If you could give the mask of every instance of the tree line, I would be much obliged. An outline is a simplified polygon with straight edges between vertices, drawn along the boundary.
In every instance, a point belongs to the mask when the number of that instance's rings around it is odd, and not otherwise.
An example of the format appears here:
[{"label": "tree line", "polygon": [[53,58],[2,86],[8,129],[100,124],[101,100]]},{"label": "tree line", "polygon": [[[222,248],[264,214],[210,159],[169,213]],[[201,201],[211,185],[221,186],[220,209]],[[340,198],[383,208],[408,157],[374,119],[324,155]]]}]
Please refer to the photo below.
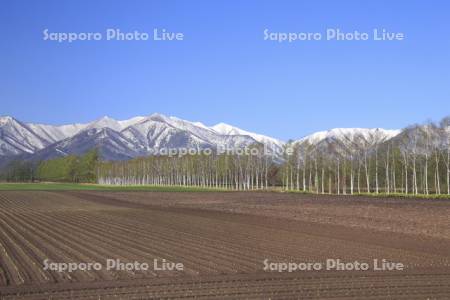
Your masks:
[{"label": "tree line", "polygon": [[103,162],[99,164],[97,171],[98,182],[102,184],[127,185],[178,185],[216,187],[239,190],[265,189],[277,186],[290,190],[326,194],[384,193],[391,194],[450,194],[450,118],[446,118],[438,124],[428,123],[424,125],[416,125],[406,128],[397,136],[387,141],[375,136],[370,139],[366,137],[356,137],[350,142],[335,141],[328,143],[291,142],[286,144],[286,148],[291,147],[294,151],[286,151],[281,161],[268,155],[214,155],[186,155],[181,157],[155,156],[117,162]]},{"label": "tree line", "polygon": [[212,153],[208,155],[204,154],[185,155],[172,157],[163,155],[152,156],[125,161],[102,162],[98,166],[97,173],[98,183],[102,184],[123,185],[166,185],[211,187],[240,190],[266,189],[270,186],[276,185],[278,168],[271,157],[262,155],[236,155]]},{"label": "tree line", "polygon": [[240,155],[214,153],[177,156],[159,155],[137,158],[125,161],[100,161],[98,151],[94,149],[82,156],[68,156],[40,162],[34,165],[30,162],[15,161],[10,164],[3,176],[9,181],[36,181],[94,182],[111,185],[167,185],[213,187],[237,190],[251,190],[278,187],[288,190],[327,194],[383,193],[392,194],[450,194],[450,118],[445,118],[438,124],[430,123],[407,127],[398,135],[386,141],[376,136],[371,137],[357,136],[350,141],[339,141],[312,143],[307,141],[286,143],[285,148],[291,147],[291,151],[286,151],[283,158],[266,155],[261,144],[252,145],[257,151],[250,151]]},{"label": "tree line", "polygon": [[365,140],[357,140],[347,144],[334,143],[325,145],[314,145],[307,143],[295,144],[294,154],[285,158],[285,162],[282,167],[281,174],[282,185],[287,190],[295,190],[319,193],[350,194],[359,193],[383,193],[390,194],[394,193],[411,194],[450,194],[450,118],[446,118],[438,124],[428,123],[424,125],[416,125],[406,128],[397,136],[385,142],[378,143],[376,137],[373,142]]},{"label": "tree line", "polygon": [[99,161],[99,155],[97,150],[94,149],[80,156],[70,155],[63,157],[37,162],[22,160],[15,160],[9,163],[4,169],[0,177],[3,181],[14,182],[50,181],[55,182],[93,183],[97,182],[97,165]]}]

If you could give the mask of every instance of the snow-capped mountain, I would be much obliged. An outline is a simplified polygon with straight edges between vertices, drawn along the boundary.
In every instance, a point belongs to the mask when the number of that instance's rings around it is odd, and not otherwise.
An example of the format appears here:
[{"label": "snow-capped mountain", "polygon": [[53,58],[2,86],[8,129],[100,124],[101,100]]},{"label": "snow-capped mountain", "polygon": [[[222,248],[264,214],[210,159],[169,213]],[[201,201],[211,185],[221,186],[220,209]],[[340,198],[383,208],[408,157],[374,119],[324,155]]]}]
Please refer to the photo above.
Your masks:
[{"label": "snow-capped mountain", "polygon": [[274,138],[259,134],[243,130],[239,128],[229,125],[225,123],[219,123],[211,127],[211,128],[218,133],[224,135],[232,135],[230,136],[238,135],[249,136],[261,143],[267,146],[267,148],[272,150],[279,151],[283,148],[284,143],[280,140]]},{"label": "snow-capped mountain", "polygon": [[329,155],[349,153],[358,149],[363,149],[370,150],[375,148],[375,146],[380,145],[385,142],[392,139],[400,134],[402,130],[389,130],[378,128],[369,129],[365,128],[336,128],[331,130],[318,132],[314,133],[294,142],[294,144],[304,148],[313,147],[313,149],[318,150]]},{"label": "snow-capped mountain", "polygon": [[43,124],[35,124],[31,123],[27,124],[29,128],[33,130],[35,134],[48,141],[52,143],[56,142],[69,137],[73,136],[81,131],[86,128],[87,124],[72,124],[59,126],[55,126]]},{"label": "snow-capped mountain", "polygon": [[154,114],[123,130],[120,132],[127,138],[140,145],[144,151],[152,152],[157,152],[162,149],[175,148],[201,149],[223,147],[240,147],[247,146],[256,142],[251,136],[236,135],[230,135],[224,136],[216,132],[210,128],[198,122],[190,122],[174,117],[169,117],[159,114]]},{"label": "snow-capped mountain", "polygon": [[0,156],[8,156],[26,153],[32,153],[47,146],[51,143],[49,139],[37,133],[28,125],[8,116],[4,117],[0,117]]},{"label": "snow-capped mountain", "polygon": [[103,128],[88,128],[75,135],[74,136],[52,144],[34,153],[30,158],[34,160],[44,160],[68,155],[72,154],[77,155],[83,154],[92,149],[97,148],[104,159],[111,160],[123,160],[145,155],[145,151],[141,151],[140,145],[131,141],[122,135],[121,133],[110,128],[105,127]]},{"label": "snow-capped mountain", "polygon": [[[246,147],[255,144],[263,145],[270,151],[281,154],[285,143],[277,139],[248,131],[223,123],[209,127],[199,122],[192,122],[155,113],[149,116],[140,116],[125,120],[119,121],[106,116],[85,124],[71,124],[59,126],[21,122],[11,117],[0,117],[0,158],[21,155],[25,157],[38,160],[73,154],[79,155],[95,147],[99,149],[103,158],[111,160],[124,159],[161,153],[162,150],[183,148],[192,149],[216,149],[220,148],[231,149]],[[396,130],[353,128],[339,128],[312,134],[294,142],[294,144],[309,145],[324,149],[332,147],[342,149],[357,145],[358,146],[370,147],[398,136],[401,131]]]},{"label": "snow-capped mountain", "polygon": [[371,129],[363,128],[336,128],[326,131],[322,131],[314,133],[303,138],[298,141],[300,143],[304,143],[306,142],[312,145],[316,145],[325,142],[340,141],[345,144],[362,143],[368,145],[372,145],[386,141],[398,135],[402,130],[389,130],[378,128]]},{"label": "snow-capped mountain", "polygon": [[118,121],[114,119],[107,116],[105,116],[92,122],[86,125],[83,129],[97,129],[108,128],[119,132],[128,127],[136,124],[140,122],[146,118],[141,116],[134,117],[130,119],[121,121]]},{"label": "snow-capped mountain", "polygon": [[252,133],[230,126],[233,130],[229,132],[223,132],[221,126],[209,127],[199,122],[191,122],[174,117],[170,117],[160,114],[153,114],[146,117],[139,116],[127,120],[119,121],[106,116],[86,124],[73,124],[58,126],[39,124],[26,124],[9,117],[0,118],[0,157],[17,155],[21,154],[34,159],[47,159],[64,155],[75,154],[80,154],[97,146],[104,159],[124,159],[160,153],[164,149],[182,148],[193,149],[219,148],[230,149],[248,146],[257,143],[261,143],[270,147],[281,146],[282,142],[272,138]]}]

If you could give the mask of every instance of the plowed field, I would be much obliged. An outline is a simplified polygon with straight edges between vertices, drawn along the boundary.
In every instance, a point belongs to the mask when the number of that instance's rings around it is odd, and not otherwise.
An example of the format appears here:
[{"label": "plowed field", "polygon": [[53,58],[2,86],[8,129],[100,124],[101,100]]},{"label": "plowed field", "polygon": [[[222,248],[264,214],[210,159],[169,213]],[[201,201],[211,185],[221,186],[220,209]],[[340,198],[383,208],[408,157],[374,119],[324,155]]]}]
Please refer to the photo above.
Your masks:
[{"label": "plowed field", "polygon": [[[425,199],[388,199],[338,196],[321,196],[275,193],[187,193],[63,191],[1,191],[0,197],[0,299],[145,299],[149,298],[262,299],[450,299],[450,201]],[[317,270],[286,272],[263,270],[266,258],[269,262],[318,263],[325,265],[328,259],[346,262],[367,262],[371,267],[374,259],[404,264],[404,270]],[[103,267],[98,270],[55,271],[43,268],[45,260],[56,263],[100,263]],[[107,259],[150,264],[149,270],[111,270],[104,267]],[[184,270],[153,269],[154,260],[181,263]]]}]

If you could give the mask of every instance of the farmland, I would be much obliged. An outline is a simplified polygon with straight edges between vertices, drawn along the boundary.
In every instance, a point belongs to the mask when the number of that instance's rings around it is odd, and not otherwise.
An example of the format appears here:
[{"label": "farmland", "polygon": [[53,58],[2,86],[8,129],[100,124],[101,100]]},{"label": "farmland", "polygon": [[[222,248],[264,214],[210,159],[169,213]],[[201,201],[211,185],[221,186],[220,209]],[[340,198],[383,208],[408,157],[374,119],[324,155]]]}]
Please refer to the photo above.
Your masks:
[{"label": "farmland", "polygon": [[0,183],[0,191],[12,191],[16,190],[21,191],[69,191],[76,190],[99,191],[142,191],[165,192],[200,192],[221,191],[225,191],[224,189],[212,187],[210,188],[206,187],[184,186],[172,186],[140,185],[116,186],[118,185],[105,185],[85,183],[73,183],[63,182],[59,183],[55,182],[42,182],[40,183]]},{"label": "farmland", "polygon": [[[0,294],[2,299],[81,299],[173,298],[236,299],[323,298],[346,299],[446,299],[450,295],[450,201],[443,199],[409,199],[317,195],[263,192],[136,191],[102,190],[68,190],[26,191],[12,190],[0,192]],[[375,259],[401,263],[406,267],[401,271],[378,271],[332,270],[281,272],[263,270],[265,259],[274,262],[324,262],[328,259],[339,259],[345,262],[371,262]],[[46,260],[58,263],[80,262],[105,264],[105,259],[115,259],[124,262],[147,262],[152,265],[155,260],[182,263],[184,270],[108,270],[104,268],[97,270],[62,272],[45,269],[42,263]]]}]

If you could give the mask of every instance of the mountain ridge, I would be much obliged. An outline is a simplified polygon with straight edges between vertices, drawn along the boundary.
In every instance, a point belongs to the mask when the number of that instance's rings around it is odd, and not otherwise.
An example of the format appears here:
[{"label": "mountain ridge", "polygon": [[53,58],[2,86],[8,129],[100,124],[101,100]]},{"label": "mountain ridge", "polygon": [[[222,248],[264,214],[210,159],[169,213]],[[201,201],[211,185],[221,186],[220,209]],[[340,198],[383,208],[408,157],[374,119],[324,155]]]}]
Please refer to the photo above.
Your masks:
[{"label": "mountain ridge", "polygon": [[[249,146],[255,143],[263,145],[273,153],[280,153],[287,143],[275,138],[245,130],[222,122],[212,126],[207,126],[200,122],[193,122],[157,113],[146,116],[139,116],[124,120],[118,120],[105,116],[88,123],[79,123],[54,126],[54,125],[21,122],[10,116],[0,117],[0,157],[8,157],[21,155],[37,159],[47,159],[67,154],[82,154],[86,149],[96,147],[100,149],[105,159],[118,160],[154,154],[162,149],[171,148],[190,148],[203,149],[210,148],[215,149],[220,147],[229,148],[240,148]],[[338,141],[343,144],[354,142],[356,139],[383,141],[393,138],[401,132],[400,130],[387,130],[379,128],[372,129],[362,128],[337,128],[326,131],[317,132],[294,141],[293,144],[303,144],[318,145]]]}]

